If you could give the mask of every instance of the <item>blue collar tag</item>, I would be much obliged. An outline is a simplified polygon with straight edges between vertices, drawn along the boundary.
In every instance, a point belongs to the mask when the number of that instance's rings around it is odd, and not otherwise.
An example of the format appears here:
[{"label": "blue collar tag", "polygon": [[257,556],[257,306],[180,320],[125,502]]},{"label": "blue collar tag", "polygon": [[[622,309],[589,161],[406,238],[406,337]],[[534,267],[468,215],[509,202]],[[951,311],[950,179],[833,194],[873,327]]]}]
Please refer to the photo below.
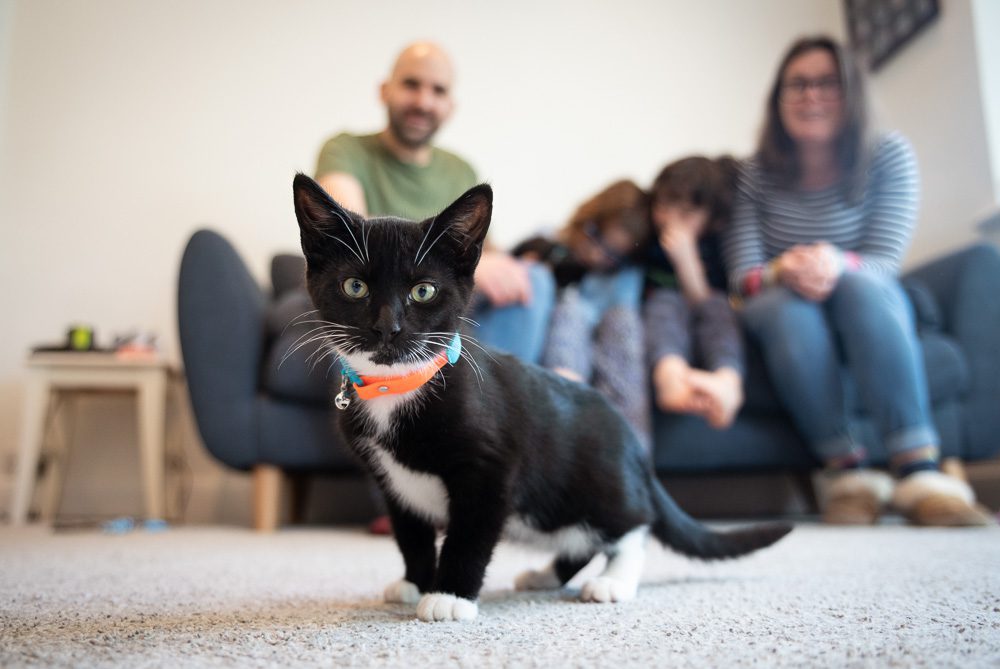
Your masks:
[{"label": "blue collar tag", "polygon": [[363,386],[364,384],[358,374],[343,360],[341,360],[341,367],[342,365],[341,375],[346,378],[352,383],[358,386]]},{"label": "blue collar tag", "polygon": [[448,362],[452,365],[456,364],[460,357],[462,349],[462,346],[460,334],[456,332],[453,338],[447,347],[446,352]]}]

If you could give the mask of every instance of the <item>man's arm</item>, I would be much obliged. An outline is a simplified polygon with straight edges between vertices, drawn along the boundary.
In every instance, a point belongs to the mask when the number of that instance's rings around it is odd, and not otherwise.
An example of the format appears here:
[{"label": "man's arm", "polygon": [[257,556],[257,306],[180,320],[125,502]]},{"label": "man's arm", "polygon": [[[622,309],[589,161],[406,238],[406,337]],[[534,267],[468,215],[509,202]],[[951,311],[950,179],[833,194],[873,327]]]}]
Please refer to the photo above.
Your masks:
[{"label": "man's arm", "polygon": [[487,297],[493,306],[502,307],[518,304],[530,304],[532,298],[531,287],[527,264],[502,251],[490,247],[494,246],[488,242],[482,254],[474,276],[475,288]]},{"label": "man's arm", "polygon": [[345,208],[363,216],[367,216],[367,210],[364,190],[357,178],[347,172],[333,172],[322,175],[317,181],[331,197]]}]

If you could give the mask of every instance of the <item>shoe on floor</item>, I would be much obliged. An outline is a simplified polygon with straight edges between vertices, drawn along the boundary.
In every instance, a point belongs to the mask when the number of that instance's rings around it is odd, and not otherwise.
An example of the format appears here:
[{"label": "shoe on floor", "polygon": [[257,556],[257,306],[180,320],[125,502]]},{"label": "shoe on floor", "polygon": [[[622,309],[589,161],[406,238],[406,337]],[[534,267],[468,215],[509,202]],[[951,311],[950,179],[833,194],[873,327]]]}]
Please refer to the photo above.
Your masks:
[{"label": "shoe on floor", "polygon": [[890,476],[880,471],[857,469],[828,474],[829,478],[822,495],[823,522],[830,524],[845,525],[870,525],[876,523],[882,511],[892,496],[893,482]]},{"label": "shoe on floor", "polygon": [[372,520],[368,527],[368,530],[370,534],[387,536],[392,534],[392,528],[390,519],[388,515],[381,515]]},{"label": "shoe on floor", "polygon": [[906,477],[897,483],[892,502],[894,507],[914,525],[947,527],[964,526],[987,526],[996,525],[996,520],[986,508],[976,503],[972,489],[966,482],[937,471],[920,471]]}]

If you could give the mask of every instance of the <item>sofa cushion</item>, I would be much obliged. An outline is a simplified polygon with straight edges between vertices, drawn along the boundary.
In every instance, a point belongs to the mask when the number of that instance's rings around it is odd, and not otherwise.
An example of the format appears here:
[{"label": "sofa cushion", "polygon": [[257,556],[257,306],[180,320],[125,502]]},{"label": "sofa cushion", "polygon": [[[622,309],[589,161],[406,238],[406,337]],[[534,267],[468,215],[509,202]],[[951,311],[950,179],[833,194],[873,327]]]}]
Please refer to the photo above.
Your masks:
[{"label": "sofa cushion", "polygon": [[936,404],[948,400],[964,396],[970,388],[970,372],[966,357],[955,339],[944,334],[925,331],[920,337],[927,376],[931,403]]},{"label": "sofa cushion", "polygon": [[271,260],[271,275],[273,294],[274,298],[278,299],[288,293],[305,287],[305,259],[301,255],[287,254],[277,254]]},{"label": "sofa cushion", "polygon": [[916,326],[919,332],[941,332],[943,324],[943,319],[938,305],[929,289],[924,282],[919,279],[907,276],[900,281],[913,307]]},{"label": "sofa cushion", "polygon": [[768,375],[760,347],[745,337],[744,345],[746,358],[745,363],[744,393],[745,399],[744,410],[752,412],[773,413],[782,413],[782,409]]},{"label": "sofa cushion", "polygon": [[319,342],[309,341],[316,323],[310,323],[313,308],[311,300],[303,289],[287,292],[269,305],[266,317],[268,340],[261,380],[262,390],[278,399],[288,401],[298,401],[316,405],[330,405],[329,387],[339,378],[339,370],[332,362],[332,357],[322,350]]}]

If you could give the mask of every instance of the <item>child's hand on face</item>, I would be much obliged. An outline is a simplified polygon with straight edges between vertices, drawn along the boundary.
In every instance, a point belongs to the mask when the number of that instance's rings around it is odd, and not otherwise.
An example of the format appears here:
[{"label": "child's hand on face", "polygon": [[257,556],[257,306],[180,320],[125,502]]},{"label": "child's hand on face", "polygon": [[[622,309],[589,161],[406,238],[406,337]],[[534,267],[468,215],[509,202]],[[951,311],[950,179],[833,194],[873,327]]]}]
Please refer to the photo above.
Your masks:
[{"label": "child's hand on face", "polygon": [[686,203],[657,203],[653,209],[653,219],[658,235],[658,240],[665,253],[672,257],[680,255],[686,255],[697,247],[697,240],[704,232],[707,222],[708,213],[706,209],[701,207],[695,207]]},{"label": "child's hand on face", "polygon": [[690,233],[684,226],[668,224],[662,228],[658,235],[658,240],[663,250],[668,256],[675,257],[696,246],[697,238]]}]

